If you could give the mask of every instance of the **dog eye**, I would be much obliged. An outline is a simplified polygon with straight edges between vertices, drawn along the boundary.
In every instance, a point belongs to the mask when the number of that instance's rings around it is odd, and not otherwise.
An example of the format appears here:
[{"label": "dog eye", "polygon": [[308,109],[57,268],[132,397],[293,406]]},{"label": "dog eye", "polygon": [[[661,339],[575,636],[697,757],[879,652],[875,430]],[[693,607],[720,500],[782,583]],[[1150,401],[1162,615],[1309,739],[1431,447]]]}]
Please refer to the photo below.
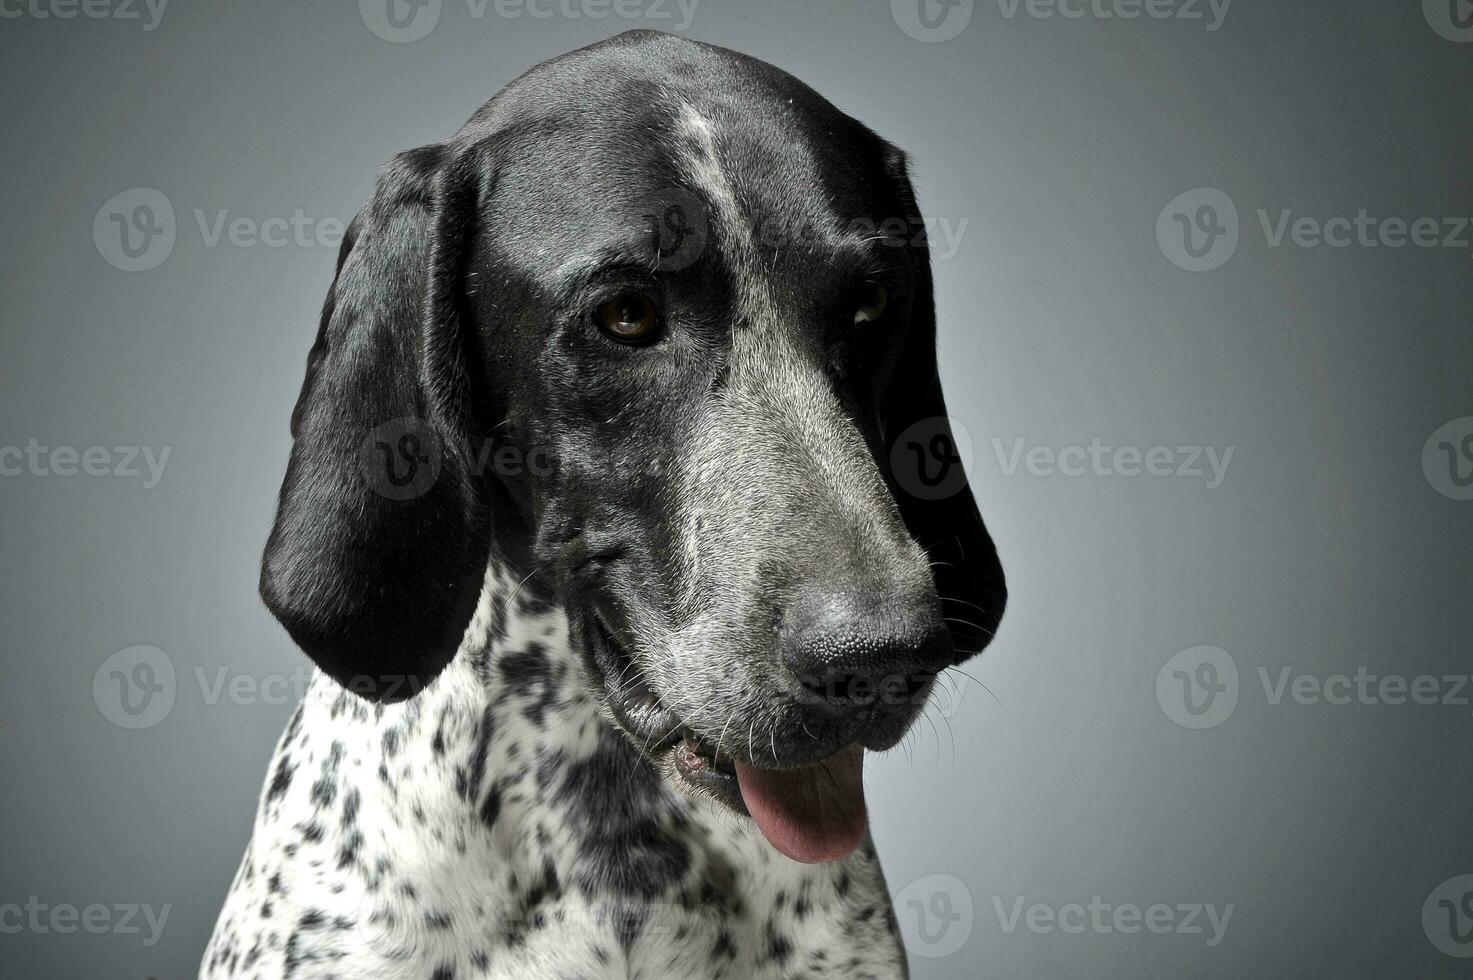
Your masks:
[{"label": "dog eye", "polygon": [[888,294],[885,287],[876,285],[872,287],[862,303],[856,309],[854,315],[854,323],[858,324],[870,322],[877,320],[884,314],[888,300]]},{"label": "dog eye", "polygon": [[658,325],[657,313],[653,301],[644,294],[632,292],[621,294],[597,307],[595,318],[599,327],[612,338],[627,343],[644,342],[653,339]]}]

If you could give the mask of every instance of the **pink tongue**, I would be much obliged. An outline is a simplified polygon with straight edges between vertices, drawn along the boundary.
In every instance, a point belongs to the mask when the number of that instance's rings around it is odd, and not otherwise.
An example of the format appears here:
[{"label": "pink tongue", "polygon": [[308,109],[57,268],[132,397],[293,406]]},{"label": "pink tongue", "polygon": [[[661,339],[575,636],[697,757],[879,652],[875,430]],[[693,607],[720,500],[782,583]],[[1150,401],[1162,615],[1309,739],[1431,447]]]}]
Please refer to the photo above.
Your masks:
[{"label": "pink tongue", "polygon": [[850,854],[863,838],[867,824],[862,782],[863,748],[854,745],[811,767],[787,771],[762,770],[739,762],[735,764],[738,782],[745,805],[772,846],[793,860],[808,863],[838,860]]}]

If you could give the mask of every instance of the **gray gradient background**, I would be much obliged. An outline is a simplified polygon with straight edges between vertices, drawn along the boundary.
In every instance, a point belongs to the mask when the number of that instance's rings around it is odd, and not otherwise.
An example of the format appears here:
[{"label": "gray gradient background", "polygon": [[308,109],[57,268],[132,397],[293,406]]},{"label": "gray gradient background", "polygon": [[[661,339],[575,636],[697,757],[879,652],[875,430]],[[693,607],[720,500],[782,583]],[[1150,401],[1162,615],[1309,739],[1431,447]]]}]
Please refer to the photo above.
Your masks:
[{"label": "gray gradient background", "polygon": [[[975,909],[959,952],[939,958],[912,944],[916,977],[1459,976],[1473,968],[1436,950],[1421,927],[1422,902],[1441,881],[1473,870],[1473,707],[1269,704],[1254,672],[1468,673],[1473,504],[1439,495],[1422,473],[1422,445],[1438,426],[1473,412],[1469,248],[1270,248],[1254,214],[1473,215],[1469,129],[1473,47],[1437,36],[1415,0],[1358,4],[1237,0],[1216,32],[1199,21],[1010,18],[986,0],[955,40],[923,44],[900,31],[887,3],[701,1],[686,33],[775,62],[910,151],[927,215],[968,224],[959,253],[936,264],[948,400],[975,440],[974,483],[1009,573],[1013,602],[996,645],[968,666],[960,699],[869,770],[874,831],[894,892],[930,874],[954,875],[941,900]],[[127,20],[0,19],[0,194],[7,251],[0,267],[0,444],[173,447],[159,486],[123,477],[0,476],[0,723],[4,723],[0,902],[170,904],[162,940],[148,948],[137,934],[0,933],[0,973],[15,977],[191,977],[246,840],[266,760],[291,706],[206,701],[192,672],[289,677],[306,663],[255,597],[256,569],[288,451],[288,419],[335,256],[333,247],[205,247],[193,213],[349,219],[393,152],[447,136],[488,96],[533,63],[632,26],[674,28],[674,20],[472,18],[463,0],[447,0],[437,29],[416,43],[392,44],[369,32],[354,3],[171,2],[156,31]],[[1236,904],[1222,943],[1191,935],[1005,932],[993,903],[1090,901]],[[1004,474],[989,440],[1032,445],[1235,446],[1227,479]],[[1176,194],[1205,185],[1226,191],[1241,211],[1242,242],[1226,266],[1194,275],[1167,262],[1155,239],[1156,216]],[[1243,678],[1237,711],[1217,728],[1193,732],[1170,721],[1156,699],[1156,674],[1174,653],[1202,643],[1226,648]],[[177,210],[178,244],[158,268],[130,274],[103,261],[90,230],[103,201],[131,187],[159,188]],[[180,678],[173,712],[146,731],[115,727],[93,701],[93,673],[114,652],[140,643],[166,650]]]}]

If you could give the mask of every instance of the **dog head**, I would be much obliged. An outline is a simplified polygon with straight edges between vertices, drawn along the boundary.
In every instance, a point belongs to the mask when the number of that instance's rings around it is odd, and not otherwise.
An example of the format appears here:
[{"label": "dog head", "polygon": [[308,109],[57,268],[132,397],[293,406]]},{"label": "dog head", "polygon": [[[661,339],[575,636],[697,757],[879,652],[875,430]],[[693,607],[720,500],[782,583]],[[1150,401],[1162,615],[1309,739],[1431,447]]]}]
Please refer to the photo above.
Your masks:
[{"label": "dog head", "polygon": [[933,479],[955,461],[937,372],[934,300],[924,231],[902,153],[791,77],[749,57],[668,36],[637,31],[532,69],[492,100],[451,140],[397,156],[347,232],[292,425],[295,442],[263,568],[262,595],[296,640],[328,673],[365,697],[411,695],[452,659],[475,605],[489,556],[517,570],[566,609],[572,638],[619,727],[682,787],[750,811],[780,849],[809,861],[852,849],[860,750],[892,747],[916,717],[939,671],[979,651],[994,633],[1006,600],[1001,568],[962,472]]}]

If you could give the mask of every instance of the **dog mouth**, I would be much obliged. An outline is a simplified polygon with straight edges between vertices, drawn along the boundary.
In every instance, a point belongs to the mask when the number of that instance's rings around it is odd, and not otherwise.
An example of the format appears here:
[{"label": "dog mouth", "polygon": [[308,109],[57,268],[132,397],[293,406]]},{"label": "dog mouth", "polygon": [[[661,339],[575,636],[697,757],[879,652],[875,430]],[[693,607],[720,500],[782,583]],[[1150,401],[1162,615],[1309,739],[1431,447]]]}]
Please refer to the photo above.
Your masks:
[{"label": "dog mouth", "polygon": [[749,815],[738,786],[735,759],[718,751],[717,745],[688,726],[658,698],[644,674],[598,612],[588,616],[588,631],[593,659],[609,696],[607,704],[617,725],[639,751],[654,761],[662,772],[684,788],[719,802],[741,815]]},{"label": "dog mouth", "polygon": [[661,701],[636,662],[595,610],[585,618],[590,657],[608,694],[607,705],[617,728],[678,789],[691,796],[711,800],[741,816],[752,818],[770,843],[789,858],[806,863],[838,860],[853,852],[868,829],[862,783],[863,746],[852,742],[816,762],[785,768],[758,767],[751,759],[739,759],[687,724]]},{"label": "dog mouth", "polygon": [[744,815],[746,811],[736,786],[735,760],[729,755],[721,756],[715,744],[689,727],[661,701],[650,685],[645,675],[601,615],[594,611],[587,618],[587,630],[593,661],[609,696],[607,704],[618,726],[640,752],[659,763],[666,763],[694,788],[705,791]]}]

